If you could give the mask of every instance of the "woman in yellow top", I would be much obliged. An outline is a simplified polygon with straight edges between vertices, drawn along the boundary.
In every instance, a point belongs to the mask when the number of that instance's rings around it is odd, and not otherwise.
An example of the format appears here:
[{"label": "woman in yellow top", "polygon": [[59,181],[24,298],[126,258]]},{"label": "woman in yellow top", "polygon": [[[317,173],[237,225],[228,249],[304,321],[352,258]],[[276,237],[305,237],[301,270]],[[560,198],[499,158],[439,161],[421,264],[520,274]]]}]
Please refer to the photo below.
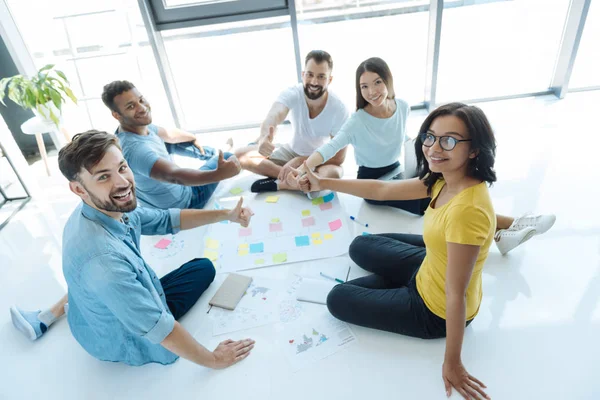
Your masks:
[{"label": "woman in yellow top", "polygon": [[438,108],[429,115],[422,125],[415,147],[419,169],[419,178],[397,181],[321,179],[309,170],[300,183],[312,190],[332,190],[377,200],[407,200],[431,197],[431,202],[424,215],[424,235],[394,234],[369,235],[357,237],[350,246],[349,255],[358,265],[374,274],[336,286],[330,293],[327,300],[328,309],[337,318],[355,324],[421,338],[434,338],[447,337],[443,376],[447,394],[455,387],[465,399],[487,397],[483,390],[485,386],[466,371],[460,360],[464,329],[476,317],[482,298],[482,269],[496,230],[496,219],[487,185],[496,181],[494,166],[496,145],[492,129],[485,115],[479,108],[459,103],[451,103]]}]

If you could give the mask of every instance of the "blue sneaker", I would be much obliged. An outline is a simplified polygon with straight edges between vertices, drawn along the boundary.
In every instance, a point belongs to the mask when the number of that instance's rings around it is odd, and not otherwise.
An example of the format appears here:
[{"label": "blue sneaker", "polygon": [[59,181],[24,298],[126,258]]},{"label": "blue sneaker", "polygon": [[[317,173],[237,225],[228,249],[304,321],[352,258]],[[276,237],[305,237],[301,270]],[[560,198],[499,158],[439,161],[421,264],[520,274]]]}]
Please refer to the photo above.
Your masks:
[{"label": "blue sneaker", "polygon": [[33,341],[42,336],[47,331],[48,327],[37,318],[40,313],[40,310],[31,312],[21,310],[13,305],[10,309],[13,325],[28,338]]}]

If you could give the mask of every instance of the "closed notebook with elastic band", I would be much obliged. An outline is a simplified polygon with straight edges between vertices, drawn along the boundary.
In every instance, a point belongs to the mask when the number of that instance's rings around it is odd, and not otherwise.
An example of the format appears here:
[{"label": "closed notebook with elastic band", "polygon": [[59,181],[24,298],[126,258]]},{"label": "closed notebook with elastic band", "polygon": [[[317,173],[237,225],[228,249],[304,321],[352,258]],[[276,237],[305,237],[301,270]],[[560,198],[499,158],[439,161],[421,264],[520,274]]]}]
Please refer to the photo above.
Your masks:
[{"label": "closed notebook with elastic band", "polygon": [[253,279],[252,277],[245,276],[240,274],[230,273],[209,302],[209,305],[230,310],[234,310],[250,285]]}]

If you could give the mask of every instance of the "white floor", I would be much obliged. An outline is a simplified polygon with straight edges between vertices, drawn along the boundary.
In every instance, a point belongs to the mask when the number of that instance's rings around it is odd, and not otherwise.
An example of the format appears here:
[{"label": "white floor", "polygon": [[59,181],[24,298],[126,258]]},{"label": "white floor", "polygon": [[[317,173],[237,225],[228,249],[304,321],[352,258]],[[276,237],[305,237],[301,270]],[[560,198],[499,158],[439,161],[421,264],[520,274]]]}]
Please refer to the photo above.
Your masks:
[{"label": "white floor", "polygon": [[[516,215],[529,211],[557,214],[557,222],[551,232],[533,239],[503,258],[494,246],[484,269],[484,297],[480,313],[466,331],[462,359],[469,372],[487,384],[492,399],[600,399],[600,385],[596,379],[600,332],[600,210],[595,206],[600,195],[594,172],[599,151],[595,113],[600,100],[600,92],[572,93],[562,102],[550,97],[481,104],[495,127],[498,141],[497,169],[499,181],[491,190],[497,213]],[[353,326],[360,343],[296,373],[292,373],[274,342],[277,326],[268,326],[230,335],[233,339],[249,336],[257,340],[256,349],[247,360],[227,370],[211,371],[181,359],[171,366],[152,365],[135,367],[97,361],[86,353],[72,338],[66,320],[58,321],[41,340],[31,343],[12,328],[8,308],[15,303],[27,310],[48,306],[66,292],[62,275],[60,237],[63,224],[77,201],[58,172],[53,158],[53,177],[44,177],[40,163],[31,167],[38,175],[42,193],[22,210],[0,233],[0,384],[0,399],[151,399],[155,398],[248,399],[364,399],[368,398],[445,399],[441,373],[445,340],[423,341]],[[421,219],[396,210],[369,206],[363,200],[341,195],[346,211],[369,223],[371,232],[421,232]],[[213,337],[206,305],[218,285],[213,285],[181,323],[209,348],[224,338]],[[253,275],[285,278],[304,268],[319,268],[319,262],[258,269]],[[415,135],[425,113],[414,112],[409,123],[409,133]],[[163,274],[178,266],[156,262],[157,273]],[[235,132],[238,143],[253,137],[254,132]],[[246,175],[226,184],[247,185],[253,179]],[[350,158],[346,172],[347,178],[355,175],[355,166]],[[352,267],[350,278],[364,274],[357,266]],[[222,136],[207,137],[207,141],[222,141]],[[306,315],[322,308],[314,304]],[[363,231],[354,225],[354,235]]]}]

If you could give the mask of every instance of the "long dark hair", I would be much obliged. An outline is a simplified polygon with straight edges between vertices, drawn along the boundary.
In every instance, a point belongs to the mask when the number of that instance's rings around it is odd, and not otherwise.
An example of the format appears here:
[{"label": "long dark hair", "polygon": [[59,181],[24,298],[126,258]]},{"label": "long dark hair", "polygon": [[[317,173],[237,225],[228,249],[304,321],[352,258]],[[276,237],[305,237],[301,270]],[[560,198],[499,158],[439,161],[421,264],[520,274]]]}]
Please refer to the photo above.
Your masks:
[{"label": "long dark hair", "polygon": [[365,72],[372,72],[378,74],[384,82],[388,91],[388,99],[395,99],[395,94],[392,74],[387,64],[383,59],[376,57],[372,57],[362,62],[358,67],[356,71],[356,104],[357,110],[365,108],[369,104],[363,97],[361,93],[360,80],[361,75]]},{"label": "long dark hair", "polygon": [[427,132],[435,119],[442,116],[452,115],[462,120],[469,132],[471,140],[470,145],[471,151],[477,152],[477,156],[469,161],[467,172],[468,176],[487,182],[491,184],[496,181],[496,174],[494,170],[496,143],[494,133],[487,118],[481,109],[477,107],[456,102],[440,106],[429,114],[421,126],[418,137],[415,142],[415,148],[419,177],[428,188],[428,194],[431,195],[432,188],[436,181],[442,177],[442,173],[435,173],[431,171],[422,149],[422,140],[421,133]]}]

